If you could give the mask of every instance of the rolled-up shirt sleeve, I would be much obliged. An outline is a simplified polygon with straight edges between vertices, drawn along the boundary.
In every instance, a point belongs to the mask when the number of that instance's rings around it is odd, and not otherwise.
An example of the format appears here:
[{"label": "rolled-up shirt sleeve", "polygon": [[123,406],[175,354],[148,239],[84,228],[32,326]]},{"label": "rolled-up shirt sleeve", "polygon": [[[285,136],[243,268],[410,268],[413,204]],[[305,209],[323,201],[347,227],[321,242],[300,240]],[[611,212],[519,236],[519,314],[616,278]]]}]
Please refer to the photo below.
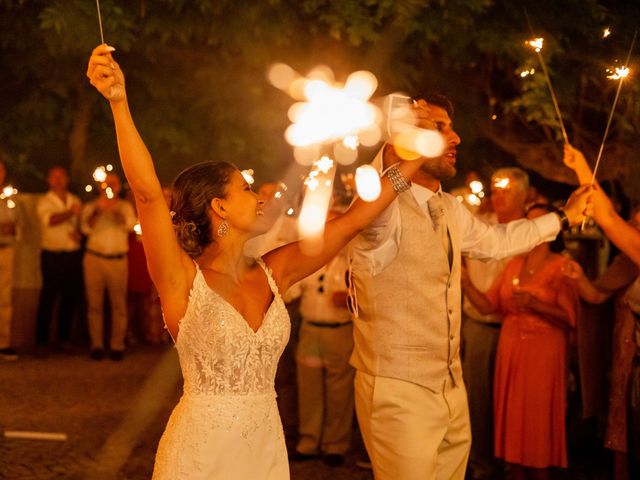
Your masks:
[{"label": "rolled-up shirt sleeve", "polygon": [[499,259],[517,255],[528,251],[539,244],[554,240],[561,229],[559,217],[553,213],[549,213],[531,220],[525,219],[517,220],[503,224],[489,225],[478,219],[459,203],[455,201],[455,216],[461,232],[461,248],[462,254],[470,258],[482,260]]},{"label": "rolled-up shirt sleeve", "polygon": [[378,275],[396,257],[400,241],[400,214],[397,200],[389,205],[382,213],[350,243],[350,255],[353,268],[357,270],[365,271],[371,275]]}]

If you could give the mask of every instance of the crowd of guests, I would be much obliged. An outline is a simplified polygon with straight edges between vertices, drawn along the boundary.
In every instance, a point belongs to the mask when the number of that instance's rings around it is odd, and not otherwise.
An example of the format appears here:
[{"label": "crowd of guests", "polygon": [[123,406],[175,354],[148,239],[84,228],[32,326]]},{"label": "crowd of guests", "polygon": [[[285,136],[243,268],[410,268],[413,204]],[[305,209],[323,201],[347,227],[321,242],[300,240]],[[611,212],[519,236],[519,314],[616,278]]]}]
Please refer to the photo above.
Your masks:
[{"label": "crowd of guests", "polygon": [[[616,318],[601,320],[613,323],[613,341],[605,447],[614,451],[614,478],[624,479],[636,474],[640,459],[640,375],[639,348],[640,280],[638,266],[620,253],[597,279],[589,279],[578,262],[572,260],[560,240],[540,244],[525,254],[491,261],[464,259],[461,277],[463,308],[461,348],[462,370],[467,390],[472,439],[467,476],[474,479],[501,478],[506,467],[514,479],[549,479],[549,469],[568,467],[566,426],[568,351],[579,318],[581,301],[596,304],[616,298]],[[52,344],[69,345],[75,320],[84,317],[82,311],[85,300],[91,359],[123,360],[126,346],[137,339],[152,343],[166,343],[159,306],[147,268],[138,232],[133,231],[137,222],[134,202],[120,198],[122,187],[119,177],[109,172],[96,199],[83,205],[78,197],[69,191],[69,176],[63,167],[52,167],[47,174],[48,191],[36,203],[40,223],[42,288],[37,312],[36,337],[37,353],[46,356]],[[322,457],[329,466],[340,466],[351,446],[354,421],[354,368],[349,362],[354,346],[349,277],[351,267],[349,253],[345,248],[322,269],[293,287],[286,298],[294,325],[290,347],[296,368],[298,419],[296,444],[289,456],[293,462]],[[523,218],[534,219],[556,209],[530,185],[527,173],[518,168],[502,168],[493,172],[485,201],[467,205],[475,217],[488,224],[502,224]],[[18,357],[10,342],[13,251],[21,235],[20,213],[15,204],[6,198],[0,201],[0,357],[8,361]],[[295,239],[295,218],[282,214],[269,232],[246,246],[249,254],[256,255]],[[267,204],[274,198],[275,184],[264,184],[259,193]],[[629,223],[640,229],[640,210],[634,210]],[[5,185],[6,169],[0,161],[0,185]],[[110,321],[105,320],[105,293],[109,300]],[[463,204],[470,192],[464,188],[457,192]]]},{"label": "crowd of guests", "polygon": [[[36,209],[40,233],[40,265],[42,281],[37,311],[35,334],[36,356],[45,357],[55,350],[72,351],[89,336],[90,358],[101,361],[107,354],[114,361],[123,360],[126,345],[142,341],[150,343],[164,343],[167,339],[164,333],[158,300],[147,270],[139,232],[134,231],[137,220],[133,202],[121,198],[122,186],[120,178],[114,173],[108,173],[99,188],[97,198],[83,205],[79,197],[69,191],[69,175],[63,167],[55,166],[48,171],[46,179],[49,190],[37,200]],[[0,359],[15,360],[19,355],[10,343],[12,307],[11,297],[14,249],[23,231],[21,219],[24,214],[19,203],[8,197],[0,200],[0,313]],[[5,166],[0,161],[0,185],[5,186]],[[105,304],[105,294],[108,298],[108,309]]]}]

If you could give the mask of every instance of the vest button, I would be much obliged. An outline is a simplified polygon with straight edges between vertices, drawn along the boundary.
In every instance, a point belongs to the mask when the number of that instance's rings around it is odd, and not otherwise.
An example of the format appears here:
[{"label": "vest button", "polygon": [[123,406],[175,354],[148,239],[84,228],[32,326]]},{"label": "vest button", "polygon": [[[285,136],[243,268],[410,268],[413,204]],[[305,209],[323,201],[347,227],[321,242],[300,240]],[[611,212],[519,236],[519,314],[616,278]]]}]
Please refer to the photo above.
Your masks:
[{"label": "vest button", "polygon": [[450,336],[450,340],[454,340],[455,337],[454,334],[451,334]]},{"label": "vest button", "polygon": [[448,312],[451,316],[453,313],[453,309],[450,308],[448,311]]}]

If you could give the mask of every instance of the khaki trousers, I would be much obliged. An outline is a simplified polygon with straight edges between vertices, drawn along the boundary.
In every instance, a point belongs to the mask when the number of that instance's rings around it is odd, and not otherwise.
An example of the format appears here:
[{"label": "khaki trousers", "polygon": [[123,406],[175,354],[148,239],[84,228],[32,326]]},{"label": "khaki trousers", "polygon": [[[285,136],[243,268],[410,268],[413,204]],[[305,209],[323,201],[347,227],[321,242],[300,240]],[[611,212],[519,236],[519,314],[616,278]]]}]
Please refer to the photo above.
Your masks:
[{"label": "khaki trousers", "polygon": [[450,379],[445,380],[441,391],[434,392],[424,387],[402,380],[371,375],[358,371],[355,378],[356,402],[356,411],[365,444],[371,460],[376,480],[463,480],[468,459],[471,437],[467,399],[464,384],[454,387]]},{"label": "khaki trousers", "polygon": [[0,249],[0,348],[8,348],[11,344],[12,301],[13,271],[14,247],[5,247]]},{"label": "khaki trousers", "polygon": [[105,259],[87,252],[83,260],[85,284],[88,312],[88,323],[92,349],[104,348],[103,333],[103,319],[104,293],[106,289],[109,296],[111,311],[111,327],[110,348],[114,351],[123,351],[127,325],[127,290],[128,268],[127,258],[117,259]]},{"label": "khaki trousers", "polygon": [[353,424],[354,404],[354,368],[348,363],[353,347],[352,324],[334,328],[326,328],[314,326],[303,322],[300,333],[296,359],[297,369],[299,426],[299,439],[296,449],[299,453],[310,454],[322,452],[326,454],[343,454],[349,451]]}]

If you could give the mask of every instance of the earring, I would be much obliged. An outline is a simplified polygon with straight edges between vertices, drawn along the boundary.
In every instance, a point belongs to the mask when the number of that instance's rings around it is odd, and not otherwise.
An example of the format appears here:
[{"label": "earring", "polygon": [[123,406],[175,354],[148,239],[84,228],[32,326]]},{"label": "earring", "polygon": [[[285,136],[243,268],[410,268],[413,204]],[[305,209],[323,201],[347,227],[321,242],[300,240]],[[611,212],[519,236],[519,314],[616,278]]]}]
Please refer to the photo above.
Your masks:
[{"label": "earring", "polygon": [[223,219],[219,226],[217,230],[217,234],[219,237],[223,237],[227,235],[229,231],[229,226],[227,222]]}]

